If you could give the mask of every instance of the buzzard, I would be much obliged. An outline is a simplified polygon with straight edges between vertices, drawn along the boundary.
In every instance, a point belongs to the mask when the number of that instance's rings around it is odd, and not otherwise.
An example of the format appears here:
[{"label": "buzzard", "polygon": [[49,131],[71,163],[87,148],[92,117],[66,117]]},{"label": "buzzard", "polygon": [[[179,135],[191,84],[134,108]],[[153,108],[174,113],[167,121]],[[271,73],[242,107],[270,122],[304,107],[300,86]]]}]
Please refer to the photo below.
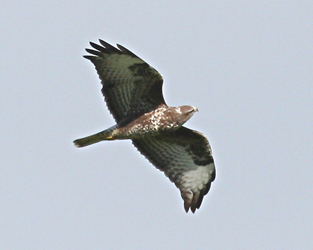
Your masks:
[{"label": "buzzard", "polygon": [[99,39],[101,45],[89,42],[94,49],[85,49],[90,55],[83,56],[94,64],[103,86],[102,91],[108,108],[116,121],[116,125],[96,134],[83,138],[75,140],[74,144],[79,148],[105,140],[131,139],[133,144],[155,167],[164,172],[167,177],[174,183],[181,192],[181,196],[184,201],[184,208],[187,213],[190,208],[193,213],[200,208],[203,198],[208,192],[215,177],[215,167],[210,146],[206,137],[199,132],[181,126],[192,117],[198,109],[192,106],[171,107],[166,105],[162,92],[163,78],[155,69],[123,46],[117,44],[117,48]]}]

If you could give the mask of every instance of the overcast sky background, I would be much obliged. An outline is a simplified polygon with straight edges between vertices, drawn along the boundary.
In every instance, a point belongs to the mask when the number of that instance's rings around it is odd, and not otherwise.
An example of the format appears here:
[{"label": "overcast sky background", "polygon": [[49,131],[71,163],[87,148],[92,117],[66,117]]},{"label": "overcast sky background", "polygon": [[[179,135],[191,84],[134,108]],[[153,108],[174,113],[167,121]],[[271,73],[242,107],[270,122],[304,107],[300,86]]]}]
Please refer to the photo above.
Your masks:
[{"label": "overcast sky background", "polygon": [[[253,1],[167,1],[41,1],[5,1],[1,3],[0,14],[1,93],[0,100],[1,117],[0,128],[0,249],[239,249],[312,249],[313,215],[312,179],[313,121],[313,1],[279,1],[275,0]],[[185,126],[202,132],[209,138],[216,162],[217,176],[200,209],[195,214],[185,213],[179,191],[161,172],[157,170],[127,141],[104,142],[82,149],[74,148],[72,140],[95,133],[112,126],[114,122],[103,101],[100,82],[92,64],[83,58],[89,41],[97,42],[99,38],[113,44],[122,44],[152,65],[164,76],[164,98],[170,106],[194,105],[200,110]]]}]

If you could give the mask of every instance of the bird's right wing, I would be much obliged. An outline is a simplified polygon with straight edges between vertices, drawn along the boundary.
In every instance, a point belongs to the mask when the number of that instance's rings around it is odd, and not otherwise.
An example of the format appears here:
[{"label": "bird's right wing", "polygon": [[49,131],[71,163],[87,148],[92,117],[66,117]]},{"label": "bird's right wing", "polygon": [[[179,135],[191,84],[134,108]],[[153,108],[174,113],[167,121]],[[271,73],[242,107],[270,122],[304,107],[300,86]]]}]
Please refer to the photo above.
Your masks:
[{"label": "bird's right wing", "polygon": [[215,167],[209,143],[205,136],[198,132],[182,127],[175,131],[156,136],[149,136],[133,140],[133,145],[156,167],[165,173],[166,176],[180,189],[182,197],[184,201],[184,207],[187,213],[189,209],[193,212],[200,207],[203,198],[209,191],[211,183],[215,178]]}]

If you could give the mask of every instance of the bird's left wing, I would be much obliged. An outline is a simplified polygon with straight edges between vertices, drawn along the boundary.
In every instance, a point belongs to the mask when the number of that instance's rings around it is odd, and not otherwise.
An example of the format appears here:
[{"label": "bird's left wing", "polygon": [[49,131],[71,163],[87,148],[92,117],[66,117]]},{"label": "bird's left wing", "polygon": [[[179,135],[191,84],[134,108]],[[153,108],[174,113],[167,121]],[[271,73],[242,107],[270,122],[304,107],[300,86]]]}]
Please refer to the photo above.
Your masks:
[{"label": "bird's left wing", "polygon": [[201,133],[182,127],[175,131],[156,136],[151,136],[133,140],[133,145],[156,167],[165,173],[166,176],[180,189],[182,197],[184,201],[184,207],[187,213],[189,209],[193,212],[200,207],[203,198],[209,191],[211,183],[215,178],[215,166],[208,140]]},{"label": "bird's left wing", "polygon": [[121,45],[117,45],[117,48],[99,39],[101,45],[96,44],[91,42],[90,45],[95,49],[86,49],[86,51],[92,55],[83,56],[88,59],[94,64],[103,86],[102,91],[103,94],[108,107],[116,122],[120,122],[125,118],[135,118],[147,112],[149,112],[155,109],[161,105],[166,105],[163,96],[162,91],[163,79],[161,75],[152,67],[133,53]]}]

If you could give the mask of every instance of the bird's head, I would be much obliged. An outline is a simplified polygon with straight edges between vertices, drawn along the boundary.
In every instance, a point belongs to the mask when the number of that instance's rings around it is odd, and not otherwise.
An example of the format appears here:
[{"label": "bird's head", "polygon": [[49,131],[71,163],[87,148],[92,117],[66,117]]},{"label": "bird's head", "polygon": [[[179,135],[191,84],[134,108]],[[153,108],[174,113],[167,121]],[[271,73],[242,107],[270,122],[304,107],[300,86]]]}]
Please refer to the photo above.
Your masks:
[{"label": "bird's head", "polygon": [[187,106],[181,106],[176,108],[177,118],[178,121],[180,125],[182,125],[186,122],[192,117],[194,113],[198,111],[197,107],[189,106],[185,105]]}]

